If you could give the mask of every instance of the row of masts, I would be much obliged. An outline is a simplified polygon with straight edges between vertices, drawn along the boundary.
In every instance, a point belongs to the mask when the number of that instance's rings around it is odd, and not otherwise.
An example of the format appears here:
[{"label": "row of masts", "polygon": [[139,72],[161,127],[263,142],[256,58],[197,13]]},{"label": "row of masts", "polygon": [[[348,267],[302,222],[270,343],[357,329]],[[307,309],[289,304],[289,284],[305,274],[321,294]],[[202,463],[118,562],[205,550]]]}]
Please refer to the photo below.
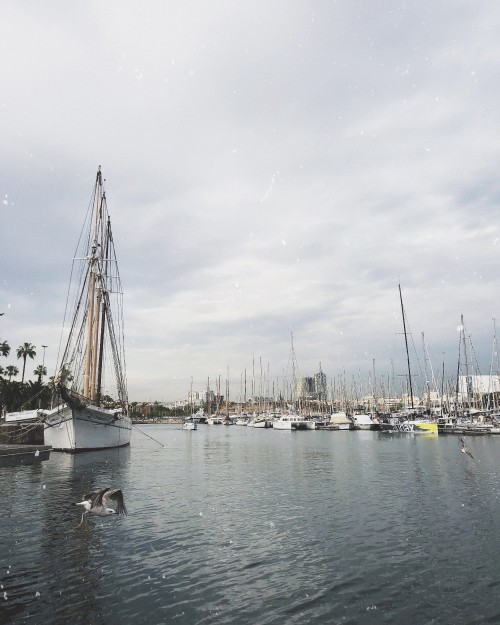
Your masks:
[{"label": "row of masts", "polygon": [[[245,384],[245,372],[240,375],[240,390],[235,392],[230,397],[230,384],[228,378],[221,382],[221,376],[215,377],[215,392],[212,394],[210,378],[207,379],[207,389],[204,399],[204,408],[208,413],[213,412],[228,411],[228,407],[241,411],[262,412],[294,409],[300,412],[319,414],[343,411],[350,414],[356,412],[387,413],[403,410],[431,414],[452,414],[456,412],[466,412],[471,410],[488,411],[500,409],[500,397],[498,391],[480,387],[474,388],[463,383],[458,387],[455,379],[442,377],[439,387],[436,380],[434,388],[426,382],[419,393],[415,393],[415,381],[413,385],[413,397],[410,390],[408,376],[403,376],[399,382],[395,382],[389,373],[376,379],[369,374],[367,381],[353,375],[347,380],[340,374],[329,381],[327,397],[323,399],[296,396],[292,384],[278,378],[264,378],[261,384],[265,391],[245,394],[241,389]],[[500,381],[500,376],[495,377]]]},{"label": "row of masts", "polygon": [[[240,393],[236,403],[241,410],[251,408],[261,411],[293,407],[301,411],[305,409],[322,413],[341,410],[348,412],[367,409],[372,412],[391,412],[394,408],[438,414],[451,414],[475,409],[484,411],[499,410],[500,400],[498,384],[489,389],[472,389],[469,384],[471,368],[480,373],[477,364],[471,365],[468,352],[473,351],[472,345],[468,350],[464,320],[461,316],[457,377],[446,380],[444,358],[442,365],[441,383],[439,388],[425,341],[425,336],[422,332],[425,376],[423,386],[416,395],[410,357],[407,322],[400,285],[398,284],[402,316],[408,374],[402,376],[401,387],[397,393],[393,369],[391,376],[381,377],[377,383],[374,358],[373,369],[368,378],[368,389],[363,388],[360,372],[357,384],[353,375],[351,385],[347,385],[345,373],[330,382],[329,397],[321,400],[298,396],[295,392],[298,375],[298,367],[292,337],[290,359],[292,370],[292,382],[288,382],[284,377],[271,379],[268,366],[265,374],[260,357],[260,382],[258,392],[256,387],[255,358],[252,366],[251,399],[247,399],[247,369],[240,376]],[[496,327],[494,319],[494,342],[489,380],[491,386],[495,359],[498,382],[500,382],[500,366],[496,341]],[[220,410],[222,397],[219,376],[216,398],[216,409]],[[229,402],[229,368],[226,380],[226,410]],[[210,395],[210,379],[207,383],[207,411]],[[465,380],[465,389],[460,387],[460,379]]]}]

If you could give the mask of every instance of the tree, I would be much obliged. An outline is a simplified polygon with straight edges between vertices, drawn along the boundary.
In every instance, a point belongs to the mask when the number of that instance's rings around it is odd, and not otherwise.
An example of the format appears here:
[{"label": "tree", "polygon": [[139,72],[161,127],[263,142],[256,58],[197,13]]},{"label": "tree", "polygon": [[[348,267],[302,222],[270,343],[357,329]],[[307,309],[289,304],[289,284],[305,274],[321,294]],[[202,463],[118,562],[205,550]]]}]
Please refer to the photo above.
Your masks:
[{"label": "tree", "polygon": [[[0,382],[0,409],[4,409],[8,412],[18,410],[20,405],[22,405],[22,401],[23,385],[19,382],[2,379]],[[18,369],[15,366],[14,369]]]},{"label": "tree", "polygon": [[25,341],[25,343],[17,349],[17,358],[23,358],[23,365],[22,378],[21,383],[24,383],[24,379],[26,362],[27,357],[30,357],[32,360],[36,355],[36,346],[33,345]]},{"label": "tree", "polygon": [[22,390],[22,409],[28,409],[47,408],[50,406],[51,394],[52,394],[51,390],[47,385],[43,385],[41,382],[35,381],[35,382],[31,380],[24,384]]},{"label": "tree", "polygon": [[7,357],[9,354],[11,349],[7,341],[2,341],[4,342],[0,342],[0,354],[5,357]]},{"label": "tree", "polygon": [[38,365],[34,371],[33,374],[37,376],[38,376],[38,382],[41,383],[43,378],[43,376],[47,375],[47,368],[41,365]]},{"label": "tree", "polygon": [[5,372],[8,376],[9,377],[9,381],[11,381],[11,378],[17,376],[19,372],[19,370],[16,366],[10,365],[5,368]]}]

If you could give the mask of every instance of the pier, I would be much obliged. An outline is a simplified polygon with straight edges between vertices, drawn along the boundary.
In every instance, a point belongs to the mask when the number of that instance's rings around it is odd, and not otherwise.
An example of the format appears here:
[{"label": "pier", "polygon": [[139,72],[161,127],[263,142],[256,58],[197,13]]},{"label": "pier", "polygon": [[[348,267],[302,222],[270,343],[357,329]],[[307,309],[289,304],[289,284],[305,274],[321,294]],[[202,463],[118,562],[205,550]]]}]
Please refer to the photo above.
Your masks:
[{"label": "pier", "polygon": [[35,464],[49,459],[52,447],[44,445],[22,445],[0,444],[0,467],[11,466],[19,464]]},{"label": "pier", "polygon": [[32,423],[22,424],[18,423],[6,424],[0,424],[0,467],[22,464],[35,464],[49,459],[50,455],[51,447],[44,444],[44,435],[43,424]]}]

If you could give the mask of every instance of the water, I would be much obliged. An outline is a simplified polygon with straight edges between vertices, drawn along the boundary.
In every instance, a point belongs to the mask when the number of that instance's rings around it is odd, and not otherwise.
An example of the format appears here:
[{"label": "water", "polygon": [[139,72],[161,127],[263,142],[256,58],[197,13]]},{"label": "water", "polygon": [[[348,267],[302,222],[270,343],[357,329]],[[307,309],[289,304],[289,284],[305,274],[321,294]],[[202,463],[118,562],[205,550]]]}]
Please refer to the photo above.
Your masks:
[{"label": "water", "polygon": [[[287,432],[238,427],[200,426],[197,432],[181,431],[178,426],[144,426],[144,431],[166,447],[134,431],[131,449],[71,456],[52,452],[50,460],[39,465],[3,468],[0,473],[0,623],[154,624],[399,624],[500,623],[500,565],[497,556],[500,546],[500,436],[468,439],[476,462],[460,453],[459,437],[424,437],[363,432]],[[128,517],[92,517],[79,529],[80,509],[70,505],[85,493],[99,486],[119,486],[124,491]]]}]

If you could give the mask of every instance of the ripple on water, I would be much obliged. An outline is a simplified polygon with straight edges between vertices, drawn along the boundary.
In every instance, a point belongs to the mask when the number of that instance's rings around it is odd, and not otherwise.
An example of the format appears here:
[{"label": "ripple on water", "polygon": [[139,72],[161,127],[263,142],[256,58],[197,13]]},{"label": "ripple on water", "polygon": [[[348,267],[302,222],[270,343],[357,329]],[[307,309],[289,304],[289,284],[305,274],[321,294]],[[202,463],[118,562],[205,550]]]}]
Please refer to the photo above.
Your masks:
[{"label": "ripple on water", "polygon": [[[304,433],[262,432],[247,428],[200,428],[195,434],[154,426],[147,431],[165,445],[165,449],[135,433],[131,450],[72,457],[53,453],[49,462],[37,466],[8,468],[0,473],[1,536],[0,583],[7,595],[0,608],[11,622],[134,623],[274,624],[291,623],[498,623],[500,604],[496,591],[500,573],[494,553],[499,548],[498,491],[496,476],[500,475],[500,456],[496,439],[476,443],[482,462],[472,466],[465,464],[453,438],[434,440],[406,437],[384,438],[374,433]],[[81,514],[70,505],[91,488],[118,484],[125,492],[129,517],[93,518],[77,529]]]}]

